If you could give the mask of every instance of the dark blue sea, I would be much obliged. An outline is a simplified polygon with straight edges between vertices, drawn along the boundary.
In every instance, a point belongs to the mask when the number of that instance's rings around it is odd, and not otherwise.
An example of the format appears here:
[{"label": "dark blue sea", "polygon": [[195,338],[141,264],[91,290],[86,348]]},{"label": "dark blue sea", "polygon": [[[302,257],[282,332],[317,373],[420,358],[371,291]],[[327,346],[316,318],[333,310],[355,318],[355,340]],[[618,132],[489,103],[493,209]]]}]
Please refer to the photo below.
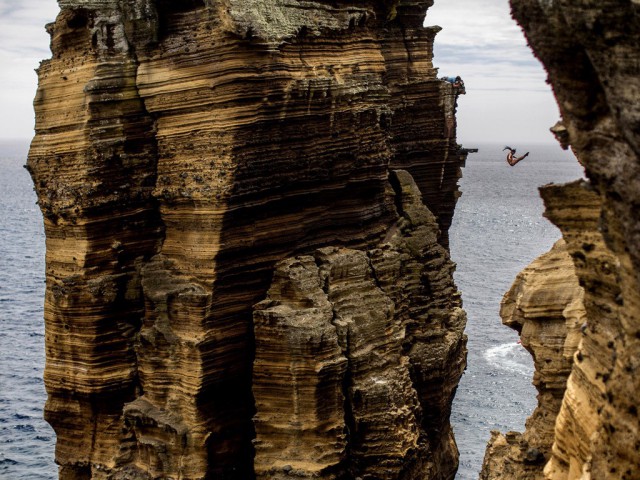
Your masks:
[{"label": "dark blue sea", "polygon": [[[462,459],[457,480],[477,480],[490,430],[522,430],[526,418],[534,408],[536,391],[530,384],[533,370],[531,358],[517,343],[516,333],[501,325],[498,313],[500,299],[519,271],[538,255],[548,250],[559,237],[559,231],[542,217],[543,206],[537,191],[538,185],[569,181],[582,176],[582,170],[572,155],[553,145],[520,146],[531,151],[531,156],[513,168],[507,165],[500,145],[465,145],[481,149],[478,153],[470,155],[461,182],[462,196],[459,201],[451,231],[451,253],[457,264],[456,281],[463,294],[464,306],[468,314],[469,365],[459,387],[453,410],[453,424]],[[53,461],[55,435],[42,416],[46,396],[42,379],[44,360],[43,298],[44,294],[44,236],[41,219],[29,175],[24,168],[28,143],[0,143],[0,480],[35,480],[56,479],[57,469]]]}]

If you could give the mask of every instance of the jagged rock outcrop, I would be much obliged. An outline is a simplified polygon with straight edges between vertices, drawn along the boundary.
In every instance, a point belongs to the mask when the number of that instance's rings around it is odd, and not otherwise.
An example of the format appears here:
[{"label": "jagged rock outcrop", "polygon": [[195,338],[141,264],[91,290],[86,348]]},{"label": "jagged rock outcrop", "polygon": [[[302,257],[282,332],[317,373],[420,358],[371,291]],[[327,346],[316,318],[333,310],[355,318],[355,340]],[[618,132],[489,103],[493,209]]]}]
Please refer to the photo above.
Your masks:
[{"label": "jagged rock outcrop", "polygon": [[[502,312],[505,323],[520,330],[523,345],[533,354],[535,365],[534,385],[539,389],[539,405],[527,422],[524,434],[509,432],[504,436],[494,431],[485,456],[481,480],[520,479],[600,478],[591,476],[594,449],[601,441],[601,429],[606,429],[607,419],[601,415],[612,394],[606,390],[616,363],[616,341],[620,331],[622,310],[617,259],[607,246],[601,231],[601,200],[590,184],[582,180],[566,185],[549,185],[540,189],[547,209],[545,215],[562,230],[564,241],[524,270],[504,298]],[[560,300],[554,309],[547,300],[554,297]],[[533,343],[530,338],[535,330],[540,333]],[[602,478],[617,478],[613,471]],[[536,320],[522,322],[528,316]]]},{"label": "jagged rock outcrop", "polygon": [[594,2],[583,0],[540,1],[536,0],[511,0],[513,15],[523,27],[530,45],[545,66],[562,115],[562,143],[570,146],[585,169],[589,181],[541,189],[549,217],[562,231],[580,282],[584,289],[584,304],[587,315],[584,337],[580,343],[554,430],[552,454],[543,471],[545,479],[640,479],[640,464],[637,451],[640,445],[640,428],[637,393],[640,388],[640,284],[640,254],[638,205],[640,200],[640,109],[638,99],[640,88],[640,68],[637,61],[640,50],[640,28],[637,3],[624,1]]},{"label": "jagged rock outcrop", "polygon": [[[277,262],[326,247],[380,252],[378,261],[386,265],[388,255],[383,241],[399,217],[394,190],[388,179],[390,169],[404,169],[414,177],[426,204],[438,219],[429,236],[445,248],[457,192],[457,180],[464,157],[450,128],[457,95],[450,84],[438,80],[432,62],[433,41],[438,29],[421,26],[430,0],[341,2],[289,0],[182,0],[59,0],[61,12],[49,29],[53,57],[40,65],[35,134],[28,161],[44,218],[47,239],[46,350],[47,419],[58,434],[56,457],[62,478],[198,478],[251,479],[254,475],[255,402],[253,397],[254,353],[252,306],[265,298]],[[385,294],[399,312],[394,318],[406,331],[399,358],[408,358],[413,388],[421,407],[420,429],[408,419],[408,426],[438,459],[438,468],[424,478],[450,478],[457,462],[448,421],[449,403],[465,360],[458,320],[450,331],[437,325],[449,316],[440,298],[421,306],[396,291]],[[440,254],[428,261],[444,269],[431,272],[410,288],[451,276],[451,267]],[[389,262],[388,272],[401,267]]]},{"label": "jagged rock outcrop", "polygon": [[[617,358],[616,342],[621,340],[620,336],[623,307],[619,281],[620,277],[618,260],[606,245],[601,230],[600,198],[587,182],[580,181],[563,186],[548,186],[541,190],[546,207],[546,216],[560,228],[567,243],[567,247],[584,291],[584,304],[587,315],[581,329],[583,336],[574,357],[574,363],[556,425],[552,455],[545,469],[545,477],[550,478],[624,478],[625,472],[608,472],[595,475],[591,474],[592,462],[600,462],[604,459],[594,457],[599,443],[603,441],[601,432],[609,428],[609,419],[604,410],[613,398],[613,392],[609,391],[609,381],[614,371]],[[635,405],[637,398],[628,398],[629,405]],[[634,464],[638,460],[630,457]]]},{"label": "jagged rock outcrop", "polygon": [[451,276],[453,268],[446,251],[437,241],[435,218],[421,202],[419,191],[409,174],[399,170],[394,177],[403,216],[380,247],[365,251],[332,247],[323,248],[310,255],[286,259],[278,265],[267,299],[257,305],[254,315],[256,346],[253,389],[256,402],[256,475],[261,479],[300,478],[350,478],[389,479],[454,478],[456,449],[448,420],[454,391],[465,364],[464,313]]},{"label": "jagged rock outcrop", "polygon": [[504,324],[518,331],[522,346],[530,352],[534,361],[535,371],[533,382],[538,391],[538,405],[526,423],[526,431],[522,434],[515,432],[502,433],[493,431],[486,453],[482,471],[480,476],[481,480],[515,479],[524,480],[542,480],[543,465],[550,459],[556,421],[565,392],[575,353],[581,338],[581,329],[587,317],[583,302],[583,291],[579,284],[572,260],[567,250],[564,240],[559,240],[548,253],[541,255],[522,271],[502,300],[500,313]]}]

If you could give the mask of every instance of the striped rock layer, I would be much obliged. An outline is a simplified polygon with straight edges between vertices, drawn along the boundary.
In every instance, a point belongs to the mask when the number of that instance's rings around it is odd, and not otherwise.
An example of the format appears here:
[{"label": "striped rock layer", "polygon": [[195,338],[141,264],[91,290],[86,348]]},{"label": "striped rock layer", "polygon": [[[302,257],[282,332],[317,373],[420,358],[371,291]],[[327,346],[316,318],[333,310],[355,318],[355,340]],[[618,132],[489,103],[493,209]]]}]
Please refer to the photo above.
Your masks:
[{"label": "striped rock layer", "polygon": [[614,0],[595,2],[588,0],[511,0],[513,15],[523,27],[529,44],[545,66],[562,116],[562,124],[553,129],[563,145],[569,145],[583,166],[588,180],[565,185],[550,185],[541,190],[546,206],[546,216],[561,229],[584,295],[585,320],[553,433],[546,441],[552,445],[550,454],[539,468],[539,477],[551,480],[640,479],[640,420],[638,416],[640,383],[640,220],[638,207],[640,199],[640,27],[637,2]]},{"label": "striped rock layer", "polygon": [[541,480],[543,467],[551,456],[556,420],[562,404],[575,353],[582,336],[582,327],[586,319],[584,295],[565,241],[560,239],[550,251],[537,258],[519,274],[508,292],[504,295],[501,305],[501,315],[503,323],[519,332],[522,346],[530,352],[533,358],[535,370],[533,382],[538,391],[538,405],[526,423],[526,430],[523,434],[516,432],[501,433],[493,430],[486,452],[480,480]]},{"label": "striped rock layer", "polygon": [[382,479],[454,478],[457,452],[448,420],[455,387],[465,367],[465,316],[451,275],[453,266],[434,232],[435,218],[421,202],[419,190],[406,171],[395,172],[403,216],[382,246],[367,251],[327,246],[308,255],[292,257],[278,263],[267,299],[257,305],[254,314],[256,349],[253,390],[256,402],[255,473],[261,479],[307,478],[342,479],[358,478]]},{"label": "striped rock layer", "polygon": [[[269,393],[259,384],[261,359],[273,348],[254,336],[253,305],[265,299],[278,261],[328,248],[364,253],[383,268],[372,288],[372,272],[351,284],[336,276],[335,295],[349,299],[367,283],[379,308],[360,302],[341,328],[359,331],[377,354],[390,355],[387,365],[375,366],[396,389],[371,410],[351,407],[336,411],[340,396],[354,396],[373,378],[366,368],[373,353],[325,338],[305,352],[303,344],[286,352],[290,357],[312,355],[332,381],[300,377],[323,393],[315,403],[300,402],[299,421],[328,414],[315,428],[337,434],[335,444],[310,456],[317,464],[336,463],[345,475],[362,470],[364,477],[379,459],[391,478],[405,478],[399,461],[430,452],[417,478],[452,478],[457,458],[448,423],[450,401],[465,361],[459,306],[445,249],[432,257],[411,250],[410,260],[384,246],[406,214],[392,169],[403,169],[416,181],[419,195],[438,221],[429,221],[429,238],[445,248],[464,156],[450,128],[457,95],[450,84],[439,81],[432,63],[432,42],[439,28],[421,26],[430,1],[168,0],[60,0],[61,13],[49,28],[52,58],[41,63],[36,101],[36,131],[28,161],[43,214],[47,239],[45,318],[46,326],[46,417],[57,433],[56,459],[63,479],[114,478],[251,479],[262,470],[253,467],[270,443],[281,446],[279,431],[260,410],[260,400],[290,386],[276,384]],[[442,281],[450,291],[438,297],[425,286]],[[363,253],[344,260],[326,253],[328,262],[361,262]],[[318,312],[316,328],[337,332]],[[315,476],[316,467],[302,468],[292,458],[287,465]],[[407,298],[409,290],[426,288],[416,299]],[[351,432],[362,420],[370,433]],[[401,411],[387,418],[383,404]],[[359,321],[372,315],[371,331]],[[260,437],[266,424],[275,438]],[[421,260],[434,267],[422,274]],[[418,276],[404,276],[403,264]]]}]

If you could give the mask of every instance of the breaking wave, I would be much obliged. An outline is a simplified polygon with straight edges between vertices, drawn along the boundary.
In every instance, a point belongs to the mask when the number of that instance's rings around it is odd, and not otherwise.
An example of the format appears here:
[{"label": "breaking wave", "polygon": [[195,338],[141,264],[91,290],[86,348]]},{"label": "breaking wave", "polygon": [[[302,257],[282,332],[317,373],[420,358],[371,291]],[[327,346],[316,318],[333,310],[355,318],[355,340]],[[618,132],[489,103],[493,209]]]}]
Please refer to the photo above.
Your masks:
[{"label": "breaking wave", "polygon": [[531,355],[518,343],[511,342],[498,345],[490,348],[485,351],[483,355],[486,361],[495,368],[522,375],[526,376],[530,378],[533,374],[534,369],[532,363]]}]

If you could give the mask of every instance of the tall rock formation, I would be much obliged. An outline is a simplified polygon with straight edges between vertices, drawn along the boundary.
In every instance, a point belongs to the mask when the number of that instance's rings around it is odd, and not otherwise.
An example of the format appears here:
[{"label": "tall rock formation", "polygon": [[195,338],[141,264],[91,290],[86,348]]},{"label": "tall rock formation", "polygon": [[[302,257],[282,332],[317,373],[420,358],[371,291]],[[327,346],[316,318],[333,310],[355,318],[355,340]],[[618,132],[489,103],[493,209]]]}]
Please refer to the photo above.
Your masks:
[{"label": "tall rock formation", "polygon": [[572,0],[543,1],[535,0],[511,0],[513,14],[523,28],[531,47],[545,66],[564,121],[554,129],[562,143],[570,146],[585,169],[588,181],[559,186],[549,186],[542,189],[548,216],[562,231],[584,294],[586,319],[554,430],[551,454],[540,475],[553,480],[582,479],[640,479],[640,425],[637,393],[640,389],[640,220],[637,207],[640,203],[640,93],[640,27],[637,2]]},{"label": "tall rock formation", "polygon": [[[547,186],[542,191],[547,217],[561,229],[574,264],[576,273],[584,290],[584,303],[586,318],[581,327],[582,337],[574,356],[574,366],[567,382],[566,391],[556,423],[552,454],[544,470],[545,476],[552,479],[569,478],[634,478],[638,475],[632,471],[638,467],[637,456],[631,456],[625,461],[618,460],[605,473],[600,465],[607,459],[599,452],[603,441],[612,442],[606,448],[616,448],[615,443],[602,437],[613,426],[608,422],[628,421],[628,419],[614,419],[606,413],[607,406],[613,403],[616,390],[611,390],[610,380],[616,369],[618,351],[624,349],[624,345],[617,345],[622,339],[622,321],[624,309],[620,281],[620,266],[616,257],[606,245],[601,230],[601,206],[599,197],[586,182],[579,181],[565,186]],[[616,400],[627,404],[623,412],[625,416],[632,412],[638,401],[636,397]],[[634,439],[633,433],[627,438],[621,439],[623,443]],[[628,423],[632,430],[638,426],[637,421]]]},{"label": "tall rock formation", "polygon": [[354,478],[385,479],[454,478],[456,449],[448,420],[455,388],[465,366],[464,315],[451,275],[454,268],[445,250],[437,241],[435,218],[422,203],[419,190],[407,172],[395,172],[402,216],[382,246],[367,251],[328,247],[307,255],[290,258],[278,264],[267,299],[257,305],[254,315],[256,346],[253,389],[256,402],[256,475],[260,479],[301,478]]},{"label": "tall rock formation", "polygon": [[[115,478],[248,479],[266,474],[275,451],[292,458],[274,465],[284,471],[312,475],[335,463],[338,476],[362,471],[363,478],[374,478],[379,460],[387,478],[453,478],[458,457],[448,421],[451,398],[464,365],[463,319],[447,256],[447,233],[457,195],[457,180],[465,155],[457,146],[451,124],[457,94],[449,83],[439,81],[432,63],[432,46],[438,28],[421,26],[430,0],[341,2],[288,0],[59,0],[60,13],[49,29],[53,57],[40,65],[35,134],[28,161],[43,214],[47,239],[46,348],[47,418],[57,433],[56,459],[62,479]],[[296,311],[319,301],[315,314],[302,311],[280,318],[260,301],[290,302],[295,281],[284,278],[297,272],[285,259],[302,255],[308,276],[318,267],[329,284],[303,293]],[[393,240],[410,223],[401,191],[411,183],[416,179],[412,199],[422,197],[437,221],[427,221],[425,239]],[[301,467],[289,439],[295,426],[298,441],[311,437],[319,449]],[[295,423],[284,428],[273,416],[273,396],[280,392]],[[378,392],[369,388],[377,374],[387,382],[384,404],[358,405]],[[362,272],[355,282],[309,258]],[[292,397],[290,378],[279,370],[288,362],[302,389]],[[379,308],[356,301],[360,287],[371,294]],[[292,344],[308,323],[310,344]],[[373,357],[390,356],[384,365],[375,365]],[[345,318],[325,323],[329,312]],[[370,341],[376,346],[369,351],[359,343]],[[395,168],[409,172],[390,177]]]},{"label": "tall rock formation", "polygon": [[537,258],[518,275],[511,288],[503,297],[500,313],[504,324],[518,331],[522,346],[532,354],[535,370],[533,383],[538,391],[538,405],[526,423],[526,431],[522,434],[515,432],[502,433],[493,431],[486,453],[480,480],[516,479],[521,480],[541,480],[543,467],[551,456],[556,420],[561,407],[574,356],[582,335],[581,331],[586,318],[583,296],[571,257],[564,240],[559,240],[549,252]]}]

